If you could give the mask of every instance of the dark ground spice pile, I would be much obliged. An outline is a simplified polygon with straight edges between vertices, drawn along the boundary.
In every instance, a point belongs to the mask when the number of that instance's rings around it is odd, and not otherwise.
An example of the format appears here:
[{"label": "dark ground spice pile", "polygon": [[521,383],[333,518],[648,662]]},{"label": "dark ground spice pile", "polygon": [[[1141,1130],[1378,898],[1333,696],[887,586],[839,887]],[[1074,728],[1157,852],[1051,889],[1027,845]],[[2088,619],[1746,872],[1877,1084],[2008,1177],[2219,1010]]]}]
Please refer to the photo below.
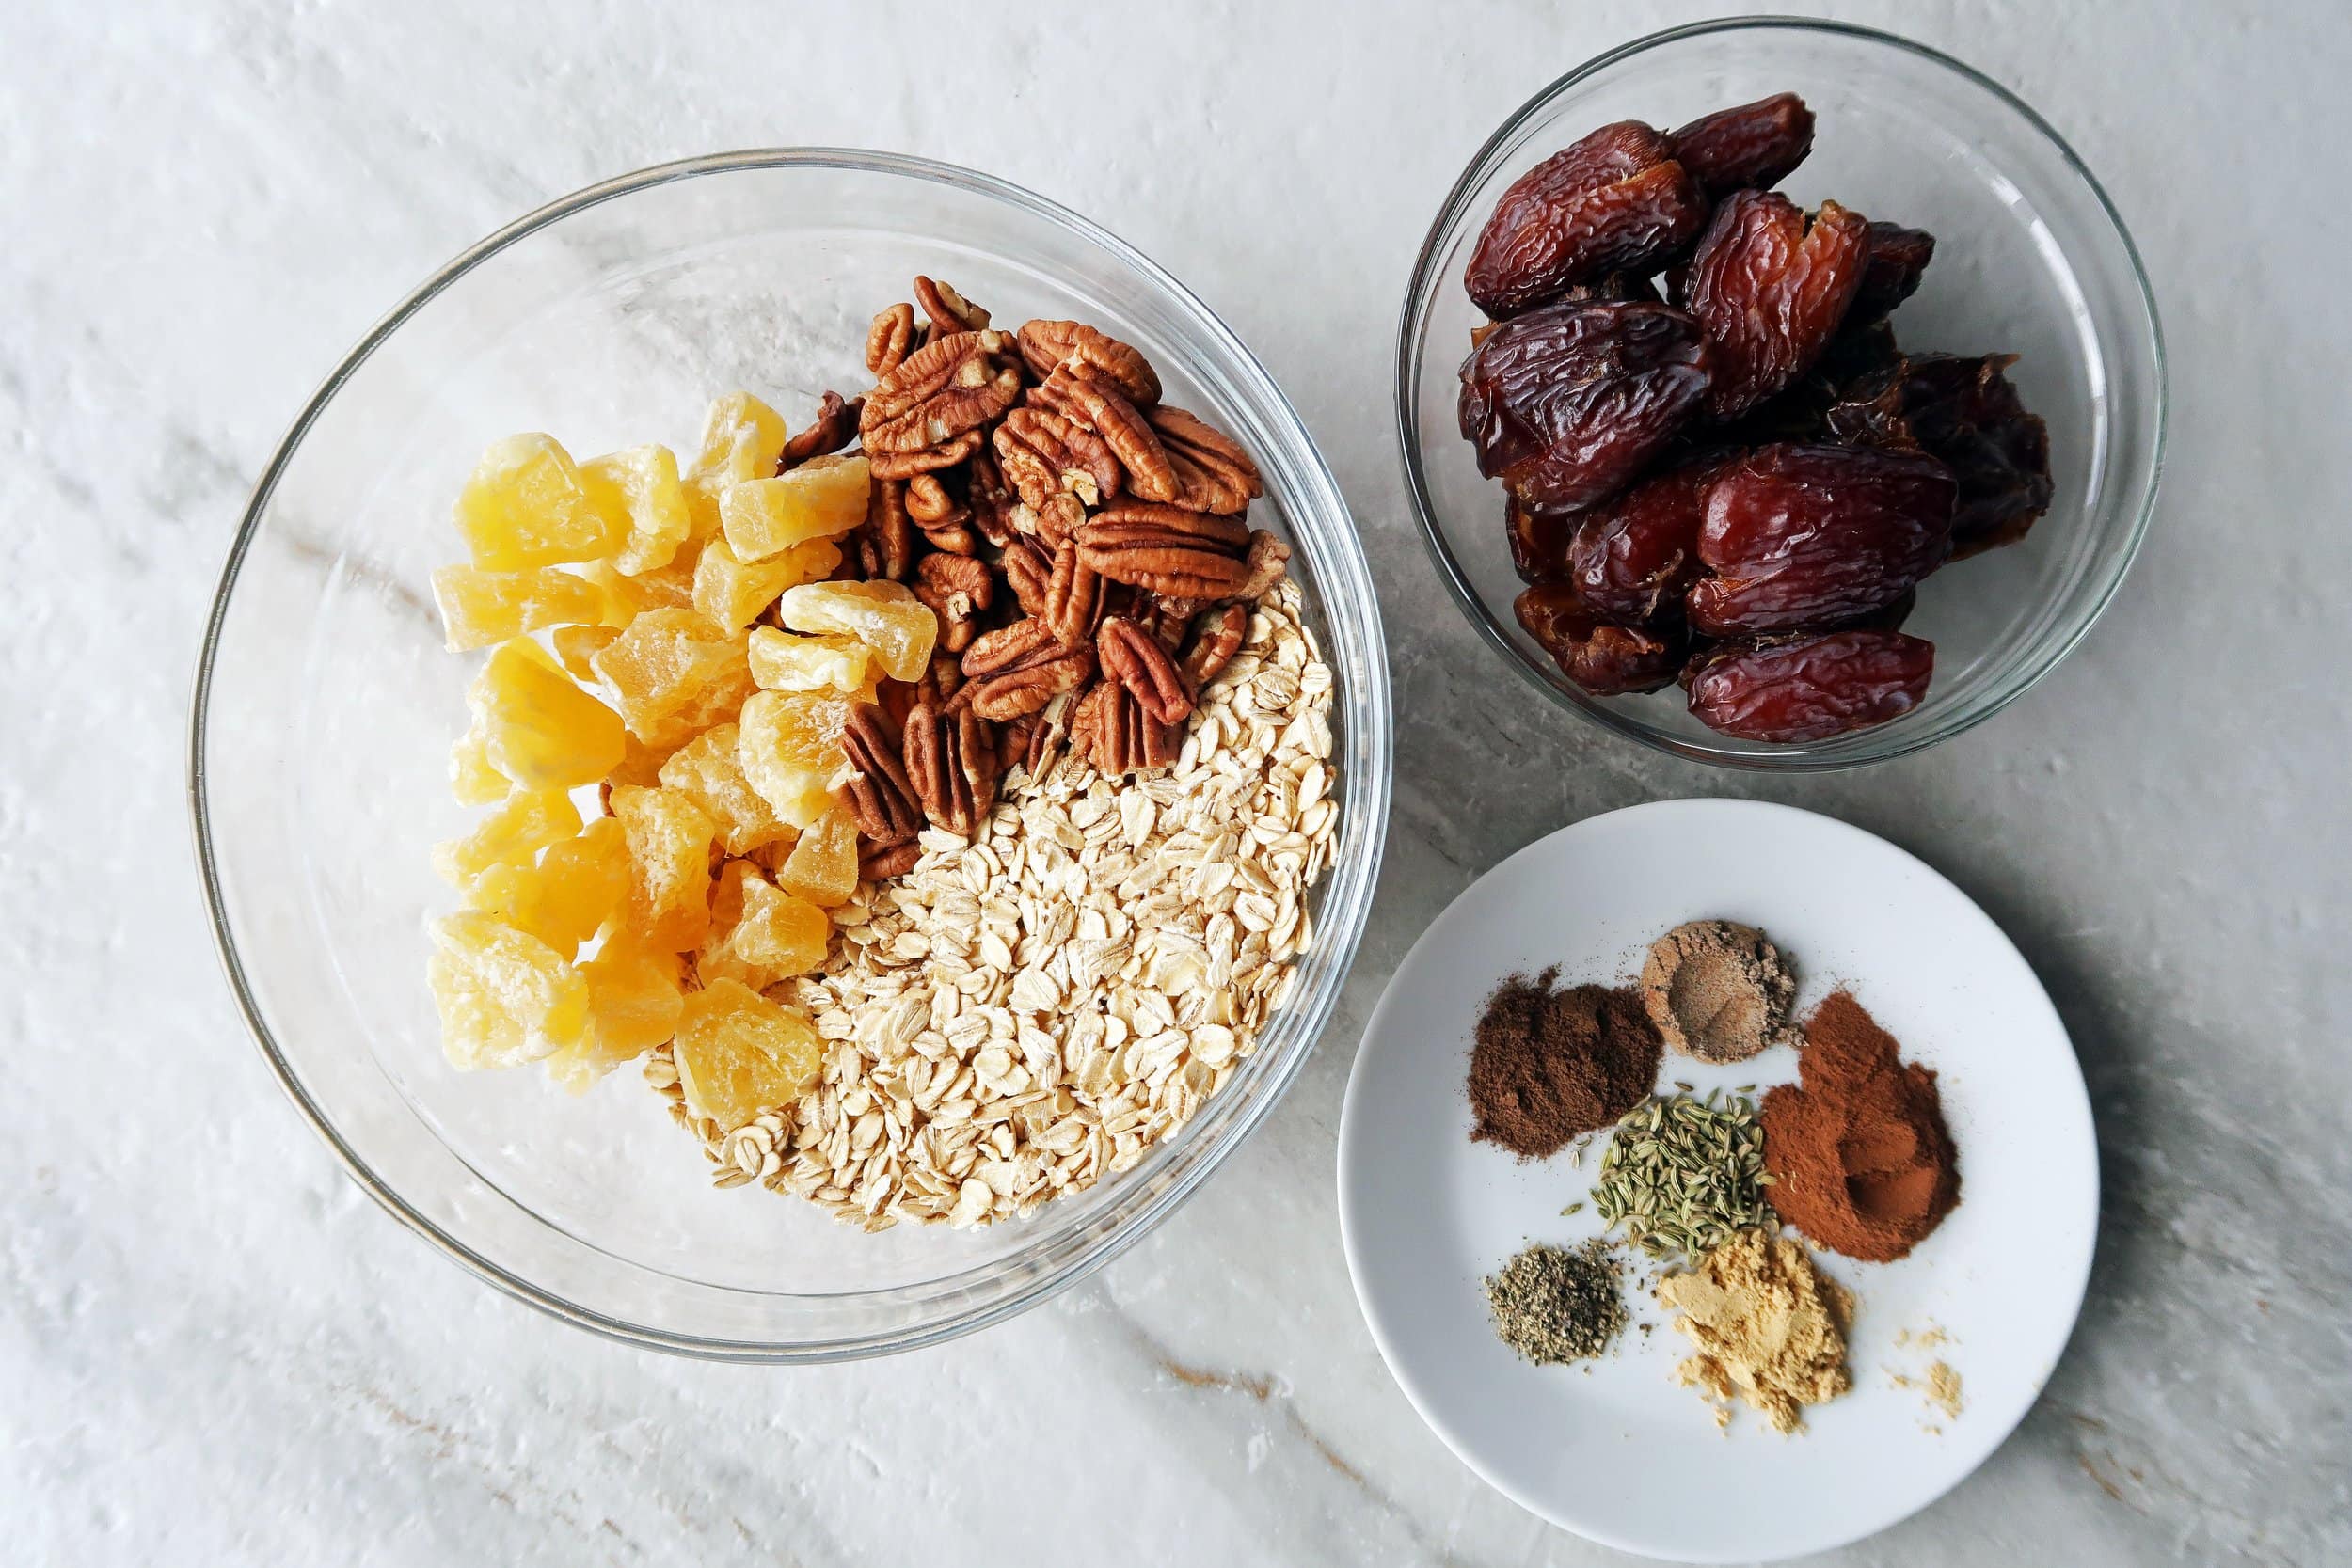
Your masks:
[{"label": "dark ground spice pile", "polygon": [[1476,1027],[1468,1089],[1478,1140],[1493,1142],[1525,1159],[1548,1157],[1577,1136],[1610,1126],[1647,1098],[1658,1072],[1663,1044],[1637,990],[1581,985],[1555,990],[1556,966],[1534,976],[1512,975],[1489,996]]}]

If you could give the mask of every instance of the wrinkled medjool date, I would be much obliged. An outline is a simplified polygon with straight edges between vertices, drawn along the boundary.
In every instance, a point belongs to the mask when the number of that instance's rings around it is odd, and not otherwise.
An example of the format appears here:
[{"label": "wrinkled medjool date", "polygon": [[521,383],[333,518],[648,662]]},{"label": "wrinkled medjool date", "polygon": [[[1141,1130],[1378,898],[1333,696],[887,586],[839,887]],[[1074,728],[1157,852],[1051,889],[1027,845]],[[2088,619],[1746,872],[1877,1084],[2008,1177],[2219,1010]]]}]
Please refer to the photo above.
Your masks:
[{"label": "wrinkled medjool date", "polygon": [[1770,188],[1801,165],[1812,147],[1815,121],[1813,114],[1798,94],[1785,92],[1756,102],[1711,113],[1673,131],[1667,137],[1676,156],[1708,198],[1716,200],[1740,188]]},{"label": "wrinkled medjool date", "polygon": [[1657,690],[1672,683],[1689,657],[1689,636],[1678,626],[1649,629],[1601,624],[1578,598],[1572,585],[1557,583],[1528,588],[1515,600],[1515,615],[1523,628],[1542,646],[1569,679],[1595,695],[1625,695]]},{"label": "wrinkled medjool date", "polygon": [[1826,414],[1825,426],[1836,439],[1895,450],[1923,451],[1948,466],[1958,483],[1950,558],[1960,559],[2023,539],[2054,497],[2047,430],[2042,420],[2026,410],[2005,372],[2016,356],[1961,356],[1924,353],[1908,356],[1856,381]]},{"label": "wrinkled medjool date", "polygon": [[1680,616],[1683,593],[1706,571],[1697,553],[1698,533],[1706,516],[1708,489],[1731,460],[1729,455],[1699,459],[1637,483],[1591,514],[1576,531],[1571,550],[1572,580],[1584,603],[1604,619],[1624,626],[1642,626]]},{"label": "wrinkled medjool date", "polygon": [[1886,316],[1917,289],[1933,256],[1936,242],[1931,232],[1874,220],[1867,225],[1867,254],[1863,282],[1849,310],[1848,323],[1867,323]]},{"label": "wrinkled medjool date", "polygon": [[1572,573],[1571,546],[1584,514],[1538,509],[1505,491],[1506,524],[1514,569],[1522,581],[1533,584],[1566,579]]},{"label": "wrinkled medjool date", "polygon": [[1786,198],[1771,192],[1740,191],[1720,206],[1680,282],[1679,301],[1697,317],[1715,353],[1707,410],[1716,420],[1733,419],[1789,384],[1817,361],[1836,334],[1862,282],[1867,258],[1867,220],[1831,200],[1811,219]]},{"label": "wrinkled medjool date", "polygon": [[1888,721],[1915,707],[1930,685],[1933,665],[1933,644],[1896,631],[1849,630],[1725,646],[1702,657],[1689,682],[1688,710],[1712,729],[1737,737],[1776,743],[1811,741]]},{"label": "wrinkled medjool date", "polygon": [[1723,446],[1742,447],[1790,441],[1817,441],[1830,439],[1826,416],[1854,380],[1897,363],[1900,356],[1891,325],[1883,320],[1856,324],[1850,318],[1815,364],[1789,386],[1731,421],[1708,427],[1706,434]]},{"label": "wrinkled medjool date", "polygon": [[1644,273],[1690,242],[1706,221],[1707,203],[1660,132],[1636,120],[1605,125],[1526,172],[1504,191],[1479,236],[1463,279],[1472,300],[1491,317],[1508,317],[1553,300],[1572,286],[1615,272]]},{"label": "wrinkled medjool date", "polygon": [[1815,628],[1850,623],[1897,599],[1942,562],[1948,546],[1956,485],[1948,469],[1925,454],[1862,447],[1785,444],[1758,449],[1726,469],[1708,490],[1706,517],[1698,535],[1698,556],[1716,575],[1694,583],[1684,599],[1691,625],[1701,633],[1724,637]]},{"label": "wrinkled medjool date", "polygon": [[1461,368],[1460,432],[1475,444],[1481,473],[1499,478],[1532,507],[1552,510],[1590,506],[1608,498],[1666,447],[1696,411],[1708,387],[1709,350],[1695,320],[1680,310],[1641,303],[1563,303],[1503,322],[1479,342]]}]

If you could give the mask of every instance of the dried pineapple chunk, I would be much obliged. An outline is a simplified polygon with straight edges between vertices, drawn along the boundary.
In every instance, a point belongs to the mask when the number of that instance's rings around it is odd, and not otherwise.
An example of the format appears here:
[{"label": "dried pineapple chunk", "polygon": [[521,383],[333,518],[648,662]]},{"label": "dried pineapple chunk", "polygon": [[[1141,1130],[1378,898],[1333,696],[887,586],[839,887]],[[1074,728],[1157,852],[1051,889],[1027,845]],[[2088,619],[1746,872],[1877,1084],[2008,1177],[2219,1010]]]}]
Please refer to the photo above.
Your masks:
[{"label": "dried pineapple chunk", "polygon": [[774,475],[788,436],[783,416],[756,397],[739,391],[717,398],[707,413],[700,451],[686,483],[692,537],[703,540],[717,532],[721,526],[720,497],[735,483]]},{"label": "dried pineapple chunk", "polygon": [[710,683],[699,690],[679,709],[649,725],[644,738],[648,745],[673,753],[694,736],[719,724],[735,722],[744,701],[756,690],[739,643],[730,661]]},{"label": "dried pineapple chunk", "polygon": [[588,823],[580,834],[550,847],[536,865],[510,863],[490,866],[467,890],[468,906],[487,912],[545,942],[567,959],[616,912],[629,889],[632,864],[624,832],[617,821],[606,816]]},{"label": "dried pineapple chunk", "polygon": [[840,565],[841,549],[830,539],[812,540],[760,562],[746,563],[739,561],[723,538],[714,538],[704,547],[696,564],[693,585],[693,605],[707,619],[731,631],[740,632],[787,588],[821,580]]},{"label": "dried pineapple chunk", "polygon": [[545,847],[578,834],[582,827],[579,811],[564,790],[515,790],[465,837],[437,845],[432,852],[436,872],[458,888],[468,887],[490,865],[509,862],[528,862]]},{"label": "dried pineapple chunk", "polygon": [[691,609],[657,609],[639,614],[612,643],[592,657],[591,665],[612,692],[627,726],[642,738],[651,740],[656,724],[741,667],[748,674],[747,657],[739,641]]},{"label": "dried pineapple chunk", "polygon": [[683,1009],[679,957],[647,948],[616,932],[609,934],[596,956],[579,967],[587,988],[589,1026],[581,1039],[546,1058],[549,1074],[558,1085],[575,1094],[583,1092],[601,1077],[674,1036]]},{"label": "dried pineapple chunk", "polygon": [[866,519],[870,483],[867,461],[862,456],[821,456],[780,475],[744,479],[724,490],[719,497],[719,515],[726,540],[739,559],[747,562],[761,560],[809,541],[843,535]]},{"label": "dried pineapple chunk", "polygon": [[434,951],[428,962],[428,981],[439,1015],[445,1053],[453,1065],[464,1070],[511,1067],[543,1057],[583,1037],[588,1022],[588,987],[580,973],[546,943],[485,913],[469,911],[427,922]]},{"label": "dried pineapple chunk", "polygon": [[821,1060],[821,1039],[812,1022],[798,1009],[768,1001],[736,980],[722,978],[687,997],[673,1050],[686,1107],[692,1115],[715,1122],[723,1132],[739,1128],[766,1110],[792,1102],[816,1078]]},{"label": "dried pineapple chunk", "polygon": [[554,655],[566,673],[581,682],[595,684],[598,678],[593,667],[593,657],[619,638],[619,630],[609,624],[558,626],[549,636]]},{"label": "dried pineapple chunk", "polygon": [[625,832],[631,863],[630,886],[625,909],[629,930],[648,946],[678,953],[701,945],[707,934],[709,917],[710,849],[717,830],[710,817],[683,791],[626,785],[612,788],[608,805]]},{"label": "dried pineapple chunk", "polygon": [[818,582],[787,590],[779,599],[779,618],[790,630],[812,633],[838,633],[856,637],[869,647],[890,678],[902,681],[918,680],[930,662],[937,634],[937,617],[902,584],[883,580],[868,582]]},{"label": "dried pineapple chunk", "polygon": [[525,788],[570,788],[599,781],[622,759],[625,731],[619,715],[575,684],[547,650],[525,637],[499,645],[469,689],[469,699],[485,737],[486,759],[499,772]]},{"label": "dried pineapple chunk", "polygon": [[636,617],[652,610],[693,608],[693,578],[700,547],[690,543],[681,547],[669,564],[632,576],[620,575],[609,562],[594,562],[582,569],[582,576],[603,591],[607,602],[600,623],[615,629],[627,627]]},{"label": "dried pineapple chunk", "polygon": [[775,879],[780,887],[827,910],[844,904],[855,891],[859,879],[855,818],[848,808],[836,800],[797,841]]},{"label": "dried pineapple chunk", "polygon": [[832,926],[824,910],[755,876],[746,876],[737,883],[742,905],[723,941],[706,949],[699,958],[699,972],[706,985],[719,978],[733,978],[755,990],[763,990],[788,976],[814,971],[823,965]]},{"label": "dried pineapple chunk", "polygon": [[778,819],[765,799],[748,784],[740,768],[738,725],[727,721],[709,728],[674,752],[659,770],[659,783],[691,799],[718,827],[723,845],[729,856],[741,856],[789,834],[791,830]]},{"label": "dried pineapple chunk", "polygon": [[799,691],[833,691],[852,695],[865,702],[873,702],[879,673],[869,649],[855,638],[843,635],[800,636],[765,626],[752,628],[747,649],[751,672],[757,684],[764,689]]},{"label": "dried pineapple chunk", "polygon": [[560,626],[587,626],[600,621],[606,613],[606,596],[596,584],[576,574],[549,567],[513,572],[495,572],[455,564],[435,570],[432,579],[435,596],[442,617],[446,647],[456,653],[496,645],[529,631]]},{"label": "dried pineapple chunk", "polygon": [[525,433],[496,443],[485,453],[455,502],[454,522],[469,547],[474,567],[503,572],[601,559],[621,546],[627,523],[596,504],[572,459],[550,436]]},{"label": "dried pineapple chunk", "polygon": [[580,465],[582,481],[592,499],[609,515],[627,520],[627,538],[610,562],[617,573],[630,578],[668,565],[690,534],[691,517],[675,457],[665,446],[647,444],[589,459]]},{"label": "dried pineapple chunk", "polygon": [[840,743],[851,704],[842,697],[792,692],[758,691],[744,702],[739,718],[739,753],[743,775],[784,822],[799,830],[813,826],[832,803],[831,791],[847,782],[851,771]]},{"label": "dried pineapple chunk", "polygon": [[486,737],[478,722],[453,747],[450,768],[453,796],[461,805],[485,805],[503,800],[512,789],[512,782],[497,770],[488,758]]}]

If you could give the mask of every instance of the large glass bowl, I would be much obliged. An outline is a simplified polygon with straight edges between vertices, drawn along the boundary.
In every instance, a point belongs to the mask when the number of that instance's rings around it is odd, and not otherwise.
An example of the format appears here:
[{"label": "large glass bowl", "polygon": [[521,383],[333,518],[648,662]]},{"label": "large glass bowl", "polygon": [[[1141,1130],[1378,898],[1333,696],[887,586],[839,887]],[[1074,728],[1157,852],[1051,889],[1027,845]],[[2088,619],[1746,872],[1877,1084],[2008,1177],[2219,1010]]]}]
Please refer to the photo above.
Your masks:
[{"label": "large glass bowl", "polygon": [[[1408,491],[1441,576],[1480,633],[1513,669],[1561,706],[1629,737],[1693,760],[1756,768],[1822,770],[1911,753],[1970,728],[2021,694],[2077,644],[2116,590],[2141,542],[2157,489],[2165,407],[2163,351],[2153,303],[2131,239],[2095,180],[2045,120],[2004,88],[1952,58],[1892,35],[1830,23],[1760,17],[1704,23],[1639,39],[1568,72],[1511,116],[1471,161],[1441,207],[1418,258],[1398,332],[1395,404]],[[1870,216],[1931,230],[1940,243],[1921,288],[1892,318],[1905,348],[2019,355],[2010,375],[2050,429],[2056,500],[2024,543],[1953,564],[1925,582],[1906,630],[1936,644],[1935,679],[1920,706],[1889,724],[1810,743],[1773,745],[1722,736],[1689,716],[1679,689],[1644,696],[1597,699],[1572,684],[1515,621],[1511,605],[1522,587],[1509,561],[1500,485],[1482,478],[1457,426],[1458,371],[1481,315],[1460,286],[1469,253],[1502,191],[1529,167],[1599,125],[1631,118],[1665,127],[1787,89],[1800,93],[1819,117],[1814,151],[1780,188],[1804,207],[1830,197]]]},{"label": "large glass bowl", "polygon": [[[285,1089],[358,1181],[396,1215],[489,1282],[566,1320],[628,1340],[701,1355],[793,1361],[874,1354],[936,1341],[1015,1313],[1114,1256],[1165,1218],[1264,1117],[1296,1072],[1329,1014],[1357,946],[1376,877],[1391,780],[1390,695],[1376,598],[1343,496],[1291,404],[1229,329],[1157,266],[1088,221],[1000,181],[909,158],[819,150],[750,152],[660,166],[578,193],[485,240],[401,304],[340,366],[294,424],[260,483],[230,558],[208,630],[194,703],[191,786],[199,859],[224,962],[246,1018]],[[1134,1169],[1018,1222],[965,1232],[909,1225],[870,1236],[757,1187],[713,1191],[702,1155],[628,1069],[576,1101],[535,1072],[457,1074],[443,1062],[423,974],[422,919],[452,902],[427,867],[427,849],[470,817],[449,800],[445,764],[476,659],[443,652],[427,574],[460,552],[449,505],[482,446],[509,431],[547,429],[582,453],[656,438],[690,448],[711,396],[742,386],[800,419],[826,388],[860,390],[866,324],[920,272],[946,278],[1009,324],[1039,315],[1090,320],[1144,351],[1177,402],[1208,415],[1256,454],[1267,489],[1252,518],[1288,537],[1312,626],[1335,673],[1342,839],[1314,911],[1320,937],[1254,1055],[1188,1125]]]}]

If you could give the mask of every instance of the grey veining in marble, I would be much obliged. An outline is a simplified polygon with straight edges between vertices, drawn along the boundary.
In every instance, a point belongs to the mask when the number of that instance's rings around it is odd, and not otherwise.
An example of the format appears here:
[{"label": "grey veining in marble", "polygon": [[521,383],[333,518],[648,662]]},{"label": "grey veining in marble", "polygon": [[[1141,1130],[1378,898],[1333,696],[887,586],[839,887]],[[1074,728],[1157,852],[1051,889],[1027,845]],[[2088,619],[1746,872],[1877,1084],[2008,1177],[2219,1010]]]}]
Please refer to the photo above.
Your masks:
[{"label": "grey veining in marble", "polygon": [[[1887,835],[1955,877],[2010,929],[2054,991],[2090,1074],[2107,1183],[2100,1253],[2080,1330],[2041,1404],[1988,1466],[1928,1513],[1836,1559],[1851,1564],[2301,1562],[2352,1560],[2347,1431],[2352,972],[2337,947],[2346,892],[2344,584],[2352,574],[2344,427],[2352,28],[2327,0],[2140,5],[1964,0],[1837,7],[1957,51],[2044,109],[2105,179],[2144,249],[2170,334],[2177,413],[2161,515],[2142,562],[2102,626],[2041,690],[1957,743],[1869,773],[1788,783],[1724,778],[1573,728],[1491,671],[1409,531],[1388,429],[1389,336],[1421,230],[1462,162],[1509,106],[1580,58],[1703,8],[1674,3],[968,8],[950,28],[915,8],[370,5],[213,0],[144,8],[24,0],[0,13],[0,1016],[14,1058],[0,1132],[0,1555],[26,1563],[1081,1561],[1129,1547],[1146,1560],[1567,1565],[1612,1558],[1489,1494],[1423,1430],[1384,1372],[1351,1301],[1333,1216],[1334,1123],[1357,1031],[1422,924],[1484,867],[1561,822],[1652,797],[1734,791],[1819,807]],[[1170,266],[1249,341],[1305,412],[1357,509],[1389,614],[1401,736],[1383,900],[1332,1032],[1270,1125],[1175,1220],[1090,1283],[1023,1319],[944,1349],[880,1364],[793,1372],[690,1364],[593,1340],[487,1291],[366,1203],[280,1100],[216,975],[185,841],[183,709],[202,613],[246,489],[302,399],[374,315],[461,246],[551,196],[630,167],[718,148],[799,142],[868,143],[987,167],[1089,214]]]}]

